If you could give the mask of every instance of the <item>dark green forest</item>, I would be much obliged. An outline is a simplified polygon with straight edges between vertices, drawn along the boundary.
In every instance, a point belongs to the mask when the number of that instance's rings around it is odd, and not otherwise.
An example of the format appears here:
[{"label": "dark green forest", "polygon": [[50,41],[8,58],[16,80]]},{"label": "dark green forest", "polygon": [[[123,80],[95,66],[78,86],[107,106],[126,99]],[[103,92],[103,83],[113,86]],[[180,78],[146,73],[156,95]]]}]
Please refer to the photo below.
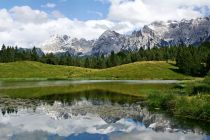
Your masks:
[{"label": "dark green forest", "polygon": [[107,68],[130,63],[138,61],[175,61],[179,69],[178,73],[179,72],[194,76],[205,76],[210,68],[210,43],[206,42],[198,46],[186,46],[182,45],[178,46],[162,47],[157,47],[150,49],[151,48],[145,49],[141,48],[136,51],[122,51],[118,53],[111,52],[109,56],[100,55],[102,56],[75,56],[67,54],[60,55],[56,54],[56,55],[51,53],[47,54],[38,54],[37,48],[29,49],[20,49],[17,47],[8,46],[2,45],[0,52],[0,62],[5,63],[17,61],[36,61],[49,64],[56,65],[61,65],[76,66],[88,68],[95,68],[100,69]]}]

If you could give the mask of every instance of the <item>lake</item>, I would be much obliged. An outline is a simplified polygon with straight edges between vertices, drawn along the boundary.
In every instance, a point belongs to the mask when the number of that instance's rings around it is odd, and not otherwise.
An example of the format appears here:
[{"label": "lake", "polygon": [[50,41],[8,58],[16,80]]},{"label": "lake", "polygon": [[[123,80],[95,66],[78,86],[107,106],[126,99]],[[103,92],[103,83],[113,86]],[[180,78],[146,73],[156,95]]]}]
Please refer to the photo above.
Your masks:
[{"label": "lake", "polygon": [[[134,140],[188,140],[210,140],[210,124],[200,121],[195,121],[187,119],[178,119],[160,111],[152,111],[147,108],[143,99],[144,95],[148,92],[159,90],[164,92],[165,89],[170,89],[175,84],[180,83],[177,81],[166,81],[162,80],[154,81],[150,80],[124,81],[93,81],[50,81],[0,82],[0,140],[7,140],[64,140]],[[133,95],[138,92],[139,96]]]}]

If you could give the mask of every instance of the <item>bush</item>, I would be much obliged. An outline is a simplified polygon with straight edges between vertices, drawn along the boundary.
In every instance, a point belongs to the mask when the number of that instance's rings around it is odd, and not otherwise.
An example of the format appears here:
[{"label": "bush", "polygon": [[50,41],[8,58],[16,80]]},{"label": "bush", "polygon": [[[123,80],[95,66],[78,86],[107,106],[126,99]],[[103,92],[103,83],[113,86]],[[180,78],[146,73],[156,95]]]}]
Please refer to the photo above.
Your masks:
[{"label": "bush", "polygon": [[195,96],[193,97],[180,97],[177,101],[176,108],[174,112],[175,114],[180,116],[185,117],[191,118],[199,120],[209,120],[210,118],[210,103],[209,105],[208,100],[204,95],[203,97]]},{"label": "bush", "polygon": [[156,108],[160,108],[162,109],[169,110],[173,108],[174,108],[175,104],[175,96],[173,94],[169,93],[165,94],[161,93],[157,94],[159,93],[153,93],[149,95],[148,98],[147,102],[149,107],[153,109]]},{"label": "bush", "polygon": [[210,71],[207,76],[206,76],[204,81],[206,84],[210,84]]},{"label": "bush", "polygon": [[170,93],[166,94],[153,94],[155,93],[148,95],[147,104],[150,110],[151,109],[160,108],[160,109],[168,112],[177,116],[182,117],[194,119],[199,120],[205,120],[209,121],[210,119],[210,108],[209,97],[208,95],[196,96],[181,96]]},{"label": "bush", "polygon": [[201,84],[201,85],[194,86],[191,93],[188,95],[196,95],[206,93],[210,93],[210,85],[205,84]]}]

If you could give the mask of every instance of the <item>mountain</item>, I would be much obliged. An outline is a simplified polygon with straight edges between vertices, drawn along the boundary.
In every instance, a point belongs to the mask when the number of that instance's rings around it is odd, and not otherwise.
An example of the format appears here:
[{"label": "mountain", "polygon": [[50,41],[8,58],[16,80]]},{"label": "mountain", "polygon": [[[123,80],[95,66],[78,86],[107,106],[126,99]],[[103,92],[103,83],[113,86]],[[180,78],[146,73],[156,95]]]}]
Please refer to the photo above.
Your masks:
[{"label": "mountain", "polygon": [[189,46],[187,45],[198,45],[203,42],[208,41],[210,41],[210,18],[206,17],[207,18],[200,18],[192,20],[173,21],[163,22],[162,21],[158,22],[154,22],[149,25],[145,25],[142,29],[138,31],[134,31],[126,40],[124,45],[123,50],[133,50],[138,49],[142,47],[146,49],[148,47],[152,48],[156,46],[158,47],[165,46],[176,46],[182,44]]},{"label": "mountain", "polygon": [[75,38],[73,39],[66,35],[62,36],[54,36],[49,40],[44,43],[41,48],[45,53],[50,53],[48,52],[57,53],[68,52],[69,54],[76,55],[102,55],[100,54],[108,55],[113,51],[118,52],[122,50],[131,50],[129,51],[137,50],[141,48],[147,49],[148,48],[167,46],[176,46],[182,44],[187,45],[198,45],[203,42],[210,41],[210,17],[206,17],[200,18],[190,20],[172,21],[162,22],[164,21],[156,21],[148,25],[146,25],[141,29],[133,32],[129,35],[120,34],[114,31],[108,30],[103,33],[98,39],[94,40],[77,39]]},{"label": "mountain", "polygon": [[114,31],[108,30],[104,32],[95,42],[94,46],[93,46],[91,54],[95,55],[106,54],[104,55],[110,54],[111,51],[118,52],[120,51],[124,44],[125,40],[125,36],[118,33]]},{"label": "mountain", "polygon": [[69,36],[65,35],[61,36],[57,35],[53,35],[49,40],[45,41],[41,47],[44,53],[53,53],[57,54],[64,53],[69,53],[71,55],[78,55],[85,54],[91,51],[92,47],[93,47],[94,41],[92,40],[88,40],[81,38],[83,39],[72,38]]}]

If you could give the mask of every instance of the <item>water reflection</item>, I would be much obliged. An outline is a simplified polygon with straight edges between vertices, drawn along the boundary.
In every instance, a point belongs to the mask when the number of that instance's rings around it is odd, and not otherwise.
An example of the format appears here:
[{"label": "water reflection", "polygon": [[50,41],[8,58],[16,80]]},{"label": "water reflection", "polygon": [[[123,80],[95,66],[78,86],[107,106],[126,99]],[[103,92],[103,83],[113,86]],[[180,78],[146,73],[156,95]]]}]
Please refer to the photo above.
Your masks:
[{"label": "water reflection", "polygon": [[45,87],[62,86],[83,84],[87,84],[106,83],[118,83],[135,84],[173,84],[181,82],[177,80],[63,80],[65,81],[59,80],[53,80],[51,81],[8,81],[10,82],[4,81],[0,81],[0,89],[5,89],[16,88],[16,89],[20,88],[24,88],[41,87]]},{"label": "water reflection", "polygon": [[0,98],[0,106],[1,110],[0,117],[0,139],[5,140],[9,139],[22,140],[26,139],[35,140],[39,139],[60,140],[66,139],[73,140],[77,139],[92,140],[97,140],[122,139],[120,140],[129,139],[136,140],[142,139],[146,140],[155,139],[165,140],[163,139],[204,140],[210,139],[206,132],[202,129],[198,127],[188,127],[188,125],[184,126],[177,123],[170,118],[160,113],[151,113],[144,107],[142,102],[137,102],[141,100],[135,97],[122,95],[123,94],[112,93],[104,91],[95,90],[91,91],[80,92],[69,95],[54,95],[39,97],[39,99],[20,99]]}]

